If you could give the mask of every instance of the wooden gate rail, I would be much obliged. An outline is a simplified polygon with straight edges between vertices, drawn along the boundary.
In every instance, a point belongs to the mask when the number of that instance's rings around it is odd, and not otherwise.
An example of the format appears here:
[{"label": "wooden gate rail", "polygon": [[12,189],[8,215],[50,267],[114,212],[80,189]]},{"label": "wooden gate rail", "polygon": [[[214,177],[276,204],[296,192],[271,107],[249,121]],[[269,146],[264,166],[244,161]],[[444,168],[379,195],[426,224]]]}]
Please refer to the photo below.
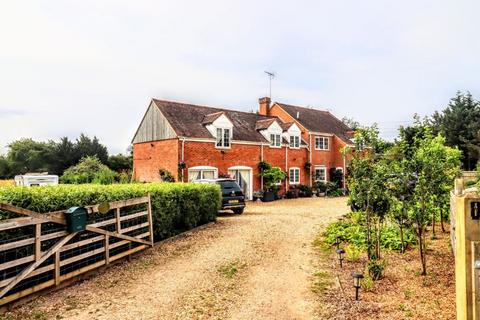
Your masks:
[{"label": "wooden gate rail", "polygon": [[[30,246],[34,249],[32,254],[0,263],[0,275],[4,274],[6,278],[0,280],[0,306],[52,286],[58,285],[63,281],[100,267],[144,249],[153,246],[153,235],[152,212],[150,195],[143,197],[118,201],[109,203],[110,210],[113,211],[113,218],[87,224],[85,232],[70,233],[66,231],[58,231],[42,234],[42,224],[56,224],[62,226],[66,226],[65,211],[57,211],[44,214],[6,204],[0,203],[0,210],[26,216],[18,218],[8,219],[0,221],[0,232],[11,231],[28,226],[34,226],[33,237],[0,244],[0,253]],[[49,240],[57,240],[46,252],[42,252],[42,243]],[[122,208],[145,205],[145,209],[129,212],[122,212]],[[37,283],[24,287],[16,288],[26,279],[32,280]],[[98,205],[86,207],[90,215],[98,213]],[[7,275],[7,270],[25,265],[20,271],[14,270],[13,275]],[[81,234],[99,234],[89,238],[75,237]],[[77,268],[73,267],[62,271],[62,267],[66,267],[75,263],[79,264]],[[102,229],[104,227],[113,227],[114,231]],[[52,256],[52,263],[45,264]],[[132,231],[140,234],[128,235]],[[127,223],[127,226],[122,228],[122,223]],[[61,256],[65,251],[68,256]],[[53,270],[53,275],[48,276]],[[38,277],[45,275],[42,279]]]}]

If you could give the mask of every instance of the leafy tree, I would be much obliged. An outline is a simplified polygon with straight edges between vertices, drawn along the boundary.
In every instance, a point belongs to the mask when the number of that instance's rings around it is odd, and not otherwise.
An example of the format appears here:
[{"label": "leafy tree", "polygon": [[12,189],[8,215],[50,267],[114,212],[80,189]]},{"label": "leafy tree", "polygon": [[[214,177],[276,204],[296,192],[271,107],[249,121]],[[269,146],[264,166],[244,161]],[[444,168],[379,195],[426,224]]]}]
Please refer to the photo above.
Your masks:
[{"label": "leafy tree", "polygon": [[108,160],[108,151],[106,147],[99,142],[98,138],[94,136],[93,139],[89,138],[89,137],[82,133],[75,143],[75,157],[77,161],[85,157],[90,156],[94,156],[98,158],[102,163],[107,164]]},{"label": "leafy tree", "polygon": [[100,161],[97,157],[93,156],[87,156],[80,161],[77,165],[71,167],[66,170],[61,178],[62,183],[75,184],[93,183],[104,184],[111,184],[118,180],[118,174],[110,169]]},{"label": "leafy tree", "polygon": [[8,179],[13,177],[13,172],[12,172],[10,163],[4,156],[0,156],[0,179]]},{"label": "leafy tree", "polygon": [[446,198],[441,196],[449,193],[448,191],[460,167],[460,150],[445,146],[445,138],[441,136],[434,136],[428,131],[424,138],[418,138],[418,147],[412,160],[415,166],[418,177],[414,193],[415,205],[412,211],[412,217],[415,227],[419,245],[420,257],[422,265],[422,275],[427,274],[426,247],[425,229],[431,217],[432,221],[435,222],[435,214],[439,206],[439,201]]},{"label": "leafy tree", "polygon": [[375,260],[380,259],[380,245],[381,233],[385,216],[389,206],[389,203],[386,191],[386,184],[387,166],[382,160],[382,152],[387,148],[387,144],[379,137],[379,131],[377,125],[370,127],[357,128],[354,139],[355,146],[349,168],[348,182],[351,206],[365,212],[365,217],[367,232],[367,253],[369,260]]},{"label": "leafy tree", "polygon": [[49,171],[49,166],[48,161],[50,149],[48,144],[43,142],[37,142],[31,139],[20,139],[9,144],[8,146],[9,150],[7,156],[7,158],[10,163],[11,169],[14,174],[24,174],[28,172]]},{"label": "leafy tree", "polygon": [[75,153],[75,144],[66,137],[63,137],[58,143],[50,140],[50,154],[49,158],[50,164],[50,173],[60,175],[62,175],[65,170],[75,164],[79,161]]},{"label": "leafy tree", "polygon": [[452,147],[458,147],[462,152],[463,156],[462,160],[464,169],[469,170],[474,170],[480,157],[480,103],[472,97],[470,93],[457,92],[456,96],[451,99],[446,109],[441,112],[435,112],[430,120],[433,127],[433,134],[440,133],[445,137],[445,144]]},{"label": "leafy tree", "polygon": [[344,117],[341,120],[343,123],[353,130],[355,130],[361,127],[360,123],[352,118]]},{"label": "leafy tree", "polygon": [[406,152],[408,149],[408,144],[404,141],[399,142],[385,154],[384,159],[388,164],[389,174],[388,172],[387,188],[390,199],[390,215],[397,224],[399,228],[401,252],[404,253],[406,248],[404,232],[406,228],[410,227],[410,222],[408,216],[408,211],[412,207],[413,194],[416,181],[416,177],[413,172],[411,167],[410,162],[406,156]]},{"label": "leafy tree", "polygon": [[[0,176],[6,177],[10,177],[17,174],[23,174],[27,172],[32,172],[47,171],[53,174],[62,175],[65,170],[73,165],[77,164],[81,159],[87,156],[95,156],[103,163],[108,163],[108,152],[106,147],[99,142],[98,138],[91,139],[87,136],[83,134],[74,142],[70,141],[67,137],[63,137],[59,142],[49,141],[48,143],[35,141],[32,139],[21,139],[13,142],[8,145],[8,151],[7,155],[1,162]],[[117,157],[111,161],[117,166],[122,166],[129,167],[128,160]]]},{"label": "leafy tree", "polygon": [[259,175],[263,178],[265,190],[273,190],[277,183],[278,183],[287,178],[287,174],[278,167],[272,167],[269,163],[265,162],[260,162],[258,167],[262,170],[261,171]]},{"label": "leafy tree", "polygon": [[122,154],[116,154],[118,155],[113,155],[109,156],[107,164],[109,168],[117,172],[128,172],[132,170],[133,164],[133,157],[130,155],[127,156]]}]

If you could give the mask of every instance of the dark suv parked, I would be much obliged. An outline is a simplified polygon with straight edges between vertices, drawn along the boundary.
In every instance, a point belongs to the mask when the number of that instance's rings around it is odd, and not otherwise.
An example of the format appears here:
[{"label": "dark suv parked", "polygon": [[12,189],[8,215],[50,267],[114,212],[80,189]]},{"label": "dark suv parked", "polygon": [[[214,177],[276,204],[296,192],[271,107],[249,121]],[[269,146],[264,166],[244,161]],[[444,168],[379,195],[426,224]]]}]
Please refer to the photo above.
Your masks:
[{"label": "dark suv parked", "polygon": [[206,183],[217,184],[220,186],[222,194],[222,210],[232,210],[236,214],[241,214],[244,212],[245,204],[245,198],[244,194],[242,190],[238,184],[234,179],[207,179],[203,180],[198,180],[194,183]]}]

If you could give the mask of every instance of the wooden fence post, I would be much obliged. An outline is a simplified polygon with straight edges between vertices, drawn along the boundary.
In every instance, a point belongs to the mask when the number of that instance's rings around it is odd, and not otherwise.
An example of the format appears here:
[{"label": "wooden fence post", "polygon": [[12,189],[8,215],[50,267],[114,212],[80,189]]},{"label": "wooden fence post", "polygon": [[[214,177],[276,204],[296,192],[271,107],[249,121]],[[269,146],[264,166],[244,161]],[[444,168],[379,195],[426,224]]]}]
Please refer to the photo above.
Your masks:
[{"label": "wooden fence post", "polygon": [[149,228],[151,245],[153,248],[154,243],[153,226],[152,210],[151,201],[151,196],[149,192],[148,195],[148,216]]},{"label": "wooden fence post", "polygon": [[110,257],[109,252],[110,254],[109,249],[110,251],[109,244],[109,235],[107,235],[109,234],[105,235],[105,255],[106,265],[109,265],[110,261]]},{"label": "wooden fence post", "polygon": [[57,250],[55,253],[55,285],[59,285],[61,281],[60,276],[60,250]]},{"label": "wooden fence post", "polygon": [[39,260],[41,257],[42,252],[41,251],[41,229],[42,225],[43,224],[39,223],[35,225],[35,261]]}]

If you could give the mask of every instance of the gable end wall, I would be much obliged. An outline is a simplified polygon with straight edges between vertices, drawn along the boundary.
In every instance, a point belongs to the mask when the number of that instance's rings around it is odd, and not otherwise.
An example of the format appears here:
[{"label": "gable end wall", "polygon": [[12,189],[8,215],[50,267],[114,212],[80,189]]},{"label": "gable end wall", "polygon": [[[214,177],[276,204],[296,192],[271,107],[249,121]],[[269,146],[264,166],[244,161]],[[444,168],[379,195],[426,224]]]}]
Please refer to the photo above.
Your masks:
[{"label": "gable end wall", "polygon": [[132,142],[133,144],[161,140],[172,139],[177,137],[176,133],[172,128],[168,121],[160,111],[153,101],[152,101],[146,113],[143,118]]}]

